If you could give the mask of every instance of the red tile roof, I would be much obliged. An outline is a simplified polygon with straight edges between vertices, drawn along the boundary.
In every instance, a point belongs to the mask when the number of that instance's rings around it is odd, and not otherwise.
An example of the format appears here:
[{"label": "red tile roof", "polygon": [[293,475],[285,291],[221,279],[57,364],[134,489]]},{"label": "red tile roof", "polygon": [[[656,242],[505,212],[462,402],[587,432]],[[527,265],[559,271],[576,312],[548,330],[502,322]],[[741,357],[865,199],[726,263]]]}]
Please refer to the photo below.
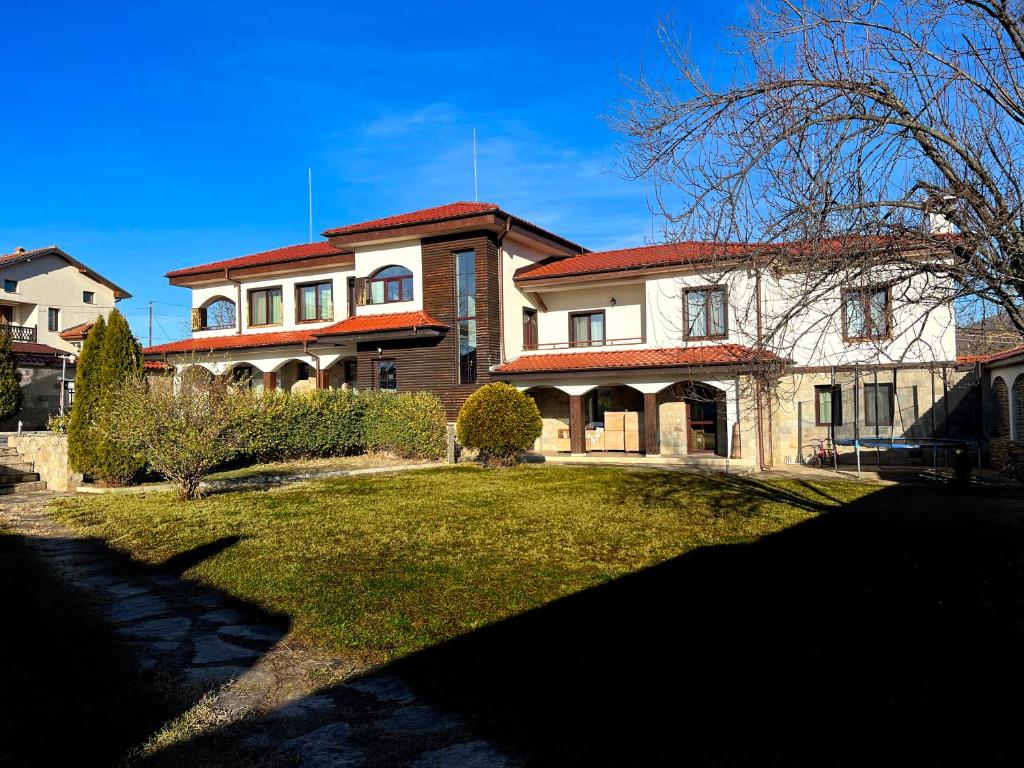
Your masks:
[{"label": "red tile roof", "polygon": [[[744,346],[732,344],[675,348],[628,350],[611,350],[524,355],[497,367],[494,371],[499,374],[562,372],[567,371],[697,366],[739,364],[750,362],[760,356],[756,351]],[[769,353],[761,353],[761,358],[779,359]]]},{"label": "red tile roof", "polygon": [[314,331],[317,337],[420,328],[427,328],[444,329],[448,327],[443,323],[439,322],[423,311],[406,312],[355,316],[330,326]]},{"label": "red tile roof", "polygon": [[516,272],[516,281],[524,281],[555,277],[560,277],[670,265],[741,255],[752,247],[746,244],[734,244],[699,242],[682,242],[677,243],[653,245],[609,251],[588,253]]},{"label": "red tile roof", "polygon": [[195,266],[166,272],[165,277],[172,278],[222,271],[228,269],[298,261],[328,255],[341,253],[341,251],[326,241],[294,245]]},{"label": "red tile roof", "polygon": [[172,370],[172,366],[158,360],[143,360],[143,367],[145,371],[168,371]]},{"label": "red tile roof", "polygon": [[957,357],[957,363],[963,365],[972,365],[976,363],[989,364],[1009,359],[1017,356],[1024,355],[1024,344],[1016,347],[992,353],[972,355],[962,355]]},{"label": "red tile roof", "polygon": [[431,222],[491,212],[496,212],[500,210],[498,205],[491,203],[461,201],[453,203],[344,226],[327,230],[322,234],[329,236],[354,233],[386,228]]},{"label": "red tile roof", "polygon": [[11,349],[16,359],[19,364],[33,364],[38,365],[55,364],[60,361],[57,356],[71,354],[44,344],[21,342],[11,342]]},{"label": "red tile roof", "polygon": [[197,353],[221,350],[254,348],[294,344],[313,341],[315,336],[309,331],[285,331],[279,332],[248,334],[233,334],[203,338],[186,339],[144,348],[141,352],[145,355],[154,355],[166,353]]},{"label": "red tile roof", "polygon": [[59,336],[66,341],[80,341],[85,339],[94,324],[92,320],[69,327],[59,333]]}]

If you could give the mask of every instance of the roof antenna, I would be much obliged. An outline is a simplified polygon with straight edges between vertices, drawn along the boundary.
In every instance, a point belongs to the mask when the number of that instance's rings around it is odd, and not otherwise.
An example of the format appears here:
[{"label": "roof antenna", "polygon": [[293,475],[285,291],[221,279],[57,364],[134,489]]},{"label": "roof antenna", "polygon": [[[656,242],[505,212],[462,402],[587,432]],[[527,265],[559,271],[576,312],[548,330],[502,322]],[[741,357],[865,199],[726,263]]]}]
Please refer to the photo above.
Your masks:
[{"label": "roof antenna", "polygon": [[477,158],[476,130],[474,126],[473,131],[473,166],[474,188],[474,202],[479,202],[478,189]]},{"label": "roof antenna", "polygon": [[312,197],[312,181],[311,166],[308,169],[308,189],[309,211],[309,237],[308,242],[313,243],[313,220]]}]

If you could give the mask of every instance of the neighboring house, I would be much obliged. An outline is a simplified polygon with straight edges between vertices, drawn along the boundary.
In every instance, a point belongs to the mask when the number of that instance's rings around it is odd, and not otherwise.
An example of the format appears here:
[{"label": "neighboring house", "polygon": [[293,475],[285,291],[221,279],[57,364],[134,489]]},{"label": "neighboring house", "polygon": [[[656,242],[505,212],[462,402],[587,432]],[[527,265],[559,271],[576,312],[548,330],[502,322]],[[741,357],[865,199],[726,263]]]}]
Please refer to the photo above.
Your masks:
[{"label": "neighboring house", "polygon": [[984,394],[985,407],[983,433],[985,437],[1001,440],[1008,440],[1024,444],[1024,344],[989,354],[961,356],[961,364],[966,367],[972,367],[980,377]]},{"label": "neighboring house", "polygon": [[22,412],[0,424],[0,430],[16,430],[19,420],[25,429],[43,429],[49,416],[58,412],[62,401],[69,404],[73,393],[74,359],[91,324],[100,315],[106,315],[120,299],[129,298],[130,294],[69,255],[56,245],[32,250],[21,248],[0,257],[0,322],[8,327],[12,336],[12,348],[21,374],[24,397]]},{"label": "neighboring house", "polygon": [[[165,361],[180,371],[193,365],[264,388],[354,387],[435,391],[452,421],[468,395],[487,381],[504,380],[532,394],[545,421],[537,449],[549,453],[641,453],[664,456],[732,457],[748,464],[778,464],[799,459],[814,436],[854,434],[939,439],[957,436],[971,420],[964,371],[957,371],[953,318],[948,304],[922,318],[912,292],[878,284],[838,285],[813,307],[802,307],[788,322],[776,354],[765,351],[749,309],[756,299],[765,316],[785,312],[786,278],[760,273],[744,261],[741,247],[682,242],[595,253],[487,203],[462,202],[327,230],[323,240],[168,272],[170,283],[192,289],[193,337],[144,349],[147,359]],[[723,248],[737,248],[734,266],[711,278],[706,265]],[[771,393],[756,385],[770,377]]]}]

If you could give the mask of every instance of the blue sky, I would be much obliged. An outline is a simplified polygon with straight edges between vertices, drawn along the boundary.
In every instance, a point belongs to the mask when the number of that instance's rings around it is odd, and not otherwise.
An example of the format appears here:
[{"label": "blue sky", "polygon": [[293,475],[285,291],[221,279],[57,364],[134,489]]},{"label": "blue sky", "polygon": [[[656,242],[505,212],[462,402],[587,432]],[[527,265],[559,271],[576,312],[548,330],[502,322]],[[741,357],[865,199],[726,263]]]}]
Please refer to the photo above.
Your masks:
[{"label": "blue sky", "polygon": [[531,2],[500,5],[417,2],[188,3],[184,2],[4,3],[5,53],[0,75],[0,252],[55,243],[135,294],[120,306],[145,342],[148,301],[157,303],[154,343],[187,336],[187,291],[168,287],[162,274],[171,269],[307,240],[306,168],[313,168],[315,234],[328,227],[473,197],[471,130],[478,131],[479,197],[596,249],[650,242],[653,230],[642,185],[617,175],[616,137],[602,119],[627,92],[621,78],[657,61],[656,24],[668,14],[693,41],[695,55],[711,60],[723,27],[741,13],[739,4],[712,2]]}]

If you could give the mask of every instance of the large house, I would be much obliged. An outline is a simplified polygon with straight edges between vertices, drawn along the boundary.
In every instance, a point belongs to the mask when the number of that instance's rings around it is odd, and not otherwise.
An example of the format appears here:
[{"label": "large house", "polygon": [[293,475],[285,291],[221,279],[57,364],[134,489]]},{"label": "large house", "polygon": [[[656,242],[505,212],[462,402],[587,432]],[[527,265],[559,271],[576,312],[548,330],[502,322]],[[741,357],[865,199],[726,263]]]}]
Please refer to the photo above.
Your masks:
[{"label": "large house", "polygon": [[[915,298],[916,284],[900,288],[885,280],[829,285],[808,307],[786,304],[788,275],[760,269],[743,246],[680,242],[596,253],[488,203],[461,202],[326,230],[322,240],[167,272],[170,283],[192,289],[193,337],[144,349],[147,359],[165,361],[180,371],[194,364],[259,388],[356,387],[436,392],[453,421],[466,397],[485,382],[506,381],[533,395],[545,421],[537,449],[551,456],[636,454],[763,466],[799,460],[815,437],[899,438],[924,442],[948,439],[970,428],[974,406],[957,365],[952,310],[947,302],[922,315]],[[767,318],[781,318],[772,346],[765,344]]]},{"label": "large house", "polygon": [[11,333],[12,347],[19,369],[24,396],[22,412],[0,424],[2,430],[16,429],[19,420],[26,429],[43,428],[50,415],[57,413],[62,403],[70,403],[74,374],[74,359],[91,324],[99,316],[108,314],[116,302],[131,296],[126,291],[55,246],[28,250],[19,247],[11,253],[0,255],[0,321]]}]

